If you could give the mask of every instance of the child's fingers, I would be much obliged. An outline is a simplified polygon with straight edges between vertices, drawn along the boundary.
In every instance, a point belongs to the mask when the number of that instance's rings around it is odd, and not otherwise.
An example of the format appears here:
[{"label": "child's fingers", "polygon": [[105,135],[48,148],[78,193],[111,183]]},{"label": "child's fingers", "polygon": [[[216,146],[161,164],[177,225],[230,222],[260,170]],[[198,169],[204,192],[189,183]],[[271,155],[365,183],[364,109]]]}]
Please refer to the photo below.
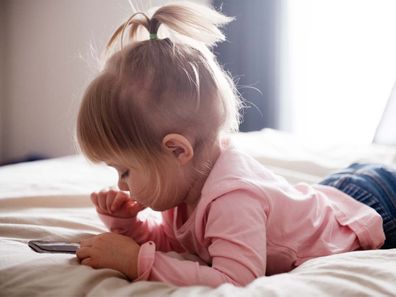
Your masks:
[{"label": "child's fingers", "polygon": [[83,248],[79,248],[76,252],[76,255],[80,261],[84,259],[89,257],[90,255],[90,248],[82,247]]},{"label": "child's fingers", "polygon": [[107,212],[106,201],[107,193],[105,191],[101,191],[98,193],[98,197],[97,202],[98,200],[97,206],[103,213]]},{"label": "child's fingers", "polygon": [[98,201],[97,205],[102,212],[105,213],[110,213],[110,209],[108,207],[108,200],[112,200],[116,194],[117,193],[113,190],[107,191],[109,190],[103,190],[98,193],[98,197],[97,201]]},{"label": "child's fingers", "polygon": [[112,211],[116,211],[117,210],[126,202],[130,199],[128,195],[126,193],[122,192],[118,192],[113,201],[112,202],[110,210]]},{"label": "child's fingers", "polygon": [[111,189],[109,190],[103,190],[98,193],[94,191],[90,196],[92,201],[96,207],[97,212],[106,215],[113,215],[121,217],[135,217],[139,212],[145,208],[140,204],[132,199],[127,192],[119,191]]},{"label": "child's fingers", "polygon": [[98,205],[98,194],[96,192],[92,192],[94,193],[91,193],[90,198],[93,204],[96,206]]},{"label": "child's fingers", "polygon": [[106,208],[109,213],[112,213],[112,205],[118,194],[119,193],[113,190],[111,190],[107,193],[106,204]]},{"label": "child's fingers", "polygon": [[112,213],[111,206],[118,193],[118,191],[111,189],[106,192],[105,207],[106,211],[111,214]]},{"label": "child's fingers", "polygon": [[104,211],[100,208],[99,203],[99,197],[98,193],[94,192],[92,194],[91,192],[90,198],[95,207],[97,212],[100,213],[104,214]]},{"label": "child's fingers", "polygon": [[91,266],[91,258],[85,258],[81,260],[80,263],[81,265],[90,266]]}]

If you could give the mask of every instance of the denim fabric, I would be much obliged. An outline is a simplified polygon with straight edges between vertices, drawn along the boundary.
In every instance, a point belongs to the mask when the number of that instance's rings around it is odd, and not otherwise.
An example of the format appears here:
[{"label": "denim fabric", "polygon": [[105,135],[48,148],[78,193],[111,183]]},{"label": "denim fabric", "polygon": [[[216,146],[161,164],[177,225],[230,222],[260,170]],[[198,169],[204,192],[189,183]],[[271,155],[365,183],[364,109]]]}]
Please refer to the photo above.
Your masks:
[{"label": "denim fabric", "polygon": [[383,226],[386,239],[383,248],[396,248],[396,170],[379,164],[354,163],[348,167],[330,175],[320,182],[320,184],[332,186],[338,189],[359,201],[375,209],[381,216],[383,220]]}]

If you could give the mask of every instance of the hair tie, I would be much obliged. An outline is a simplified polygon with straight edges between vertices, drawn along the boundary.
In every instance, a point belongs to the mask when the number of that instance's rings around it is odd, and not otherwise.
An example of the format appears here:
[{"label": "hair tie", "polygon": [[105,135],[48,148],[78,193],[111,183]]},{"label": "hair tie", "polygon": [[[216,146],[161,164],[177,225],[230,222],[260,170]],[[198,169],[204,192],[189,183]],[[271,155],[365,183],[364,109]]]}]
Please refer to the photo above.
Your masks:
[{"label": "hair tie", "polygon": [[157,32],[160,25],[160,23],[156,18],[152,18],[149,22],[149,26],[150,40],[156,40],[158,39]]},{"label": "hair tie", "polygon": [[155,33],[150,33],[150,40],[157,40],[158,38],[157,34]]}]

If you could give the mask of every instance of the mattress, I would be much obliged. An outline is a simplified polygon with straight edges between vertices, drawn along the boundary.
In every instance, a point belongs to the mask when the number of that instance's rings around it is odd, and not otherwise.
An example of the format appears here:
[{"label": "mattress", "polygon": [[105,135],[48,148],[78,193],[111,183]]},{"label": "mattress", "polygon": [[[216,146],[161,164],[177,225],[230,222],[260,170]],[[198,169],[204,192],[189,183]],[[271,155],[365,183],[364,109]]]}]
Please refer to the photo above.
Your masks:
[{"label": "mattress", "polygon": [[[33,239],[46,240],[77,241],[108,230],[98,218],[89,198],[90,192],[116,185],[117,175],[114,170],[102,164],[96,165],[88,163],[80,154],[64,157],[0,167],[0,296],[183,296],[380,296],[396,296],[396,249],[385,250],[357,251],[313,259],[306,262],[290,272],[257,279],[245,287],[236,287],[230,284],[225,284],[215,288],[201,286],[179,287],[157,282],[130,282],[119,272],[109,269],[96,270],[79,264],[75,256],[71,254],[39,254],[30,249],[26,242]],[[266,129],[261,131],[237,134],[232,136],[234,143],[276,173],[283,176],[291,183],[303,181],[311,183],[317,182],[326,175],[353,162],[380,162],[396,167],[396,148],[376,145],[341,145],[325,146],[314,142],[310,143],[300,141],[291,135],[280,131]]]}]

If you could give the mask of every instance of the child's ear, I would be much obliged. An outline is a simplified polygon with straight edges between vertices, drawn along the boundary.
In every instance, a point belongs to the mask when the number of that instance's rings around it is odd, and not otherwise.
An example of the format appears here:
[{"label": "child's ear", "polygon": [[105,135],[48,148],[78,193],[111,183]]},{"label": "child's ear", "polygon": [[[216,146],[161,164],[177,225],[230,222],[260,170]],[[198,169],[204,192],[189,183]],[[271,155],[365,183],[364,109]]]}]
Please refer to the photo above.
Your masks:
[{"label": "child's ear", "polygon": [[194,151],[192,146],[190,142],[187,138],[182,135],[178,134],[175,134],[171,133],[173,134],[168,134],[163,138],[162,143],[163,149],[173,154],[180,164],[183,165],[189,162],[192,158],[194,154]]}]

